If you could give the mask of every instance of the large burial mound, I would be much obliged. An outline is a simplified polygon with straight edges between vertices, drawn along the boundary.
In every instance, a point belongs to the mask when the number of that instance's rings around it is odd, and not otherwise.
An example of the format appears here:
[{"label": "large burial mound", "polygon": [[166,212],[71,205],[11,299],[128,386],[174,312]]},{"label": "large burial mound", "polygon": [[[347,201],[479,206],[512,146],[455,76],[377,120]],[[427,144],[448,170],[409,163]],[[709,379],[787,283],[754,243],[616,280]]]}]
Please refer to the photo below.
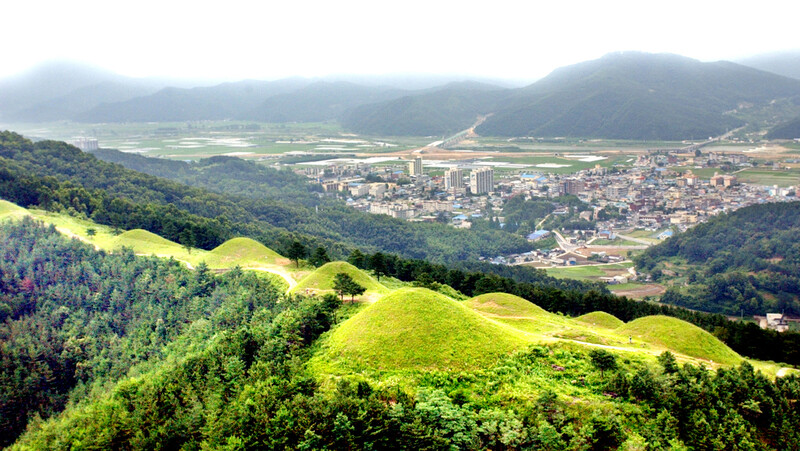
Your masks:
[{"label": "large burial mound", "polygon": [[643,317],[630,322],[617,329],[616,333],[633,337],[635,341],[640,340],[664,347],[687,356],[708,360],[716,363],[731,364],[737,364],[742,360],[739,355],[718,339],[706,331],[694,325],[676,318],[660,315]]},{"label": "large burial mound", "polygon": [[425,288],[402,288],[382,298],[340,325],[331,336],[325,348],[326,360],[336,365],[354,370],[367,368],[383,370],[390,369],[458,369],[477,368],[492,364],[504,355],[529,343],[526,334],[494,322],[473,311],[461,303]]},{"label": "large burial mound", "polygon": [[575,318],[576,321],[589,325],[609,329],[617,329],[625,324],[623,321],[608,313],[600,311],[595,311]]},{"label": "large burial mound", "polygon": [[291,261],[259,242],[249,238],[241,237],[228,240],[211,251],[210,254],[218,259],[217,263],[225,267],[230,267],[236,265],[245,266],[256,264],[286,265]]},{"label": "large burial mound", "polygon": [[365,288],[368,292],[387,293],[389,290],[365,272],[346,262],[340,261],[327,263],[302,279],[292,291],[298,293],[302,293],[305,289],[318,292],[320,291],[333,290],[334,279],[338,273],[346,273],[357,283]]},{"label": "large burial mound", "polygon": [[490,316],[495,316],[515,318],[533,318],[550,315],[550,313],[529,301],[523,298],[513,295],[505,293],[487,293],[467,300],[465,304],[472,309]]}]

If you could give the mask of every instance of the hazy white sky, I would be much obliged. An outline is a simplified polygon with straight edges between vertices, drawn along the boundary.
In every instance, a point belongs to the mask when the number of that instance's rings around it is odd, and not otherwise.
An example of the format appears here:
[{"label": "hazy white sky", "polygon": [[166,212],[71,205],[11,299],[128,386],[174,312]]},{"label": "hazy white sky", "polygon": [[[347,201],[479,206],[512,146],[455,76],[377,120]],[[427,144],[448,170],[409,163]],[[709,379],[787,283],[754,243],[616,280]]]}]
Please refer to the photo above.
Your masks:
[{"label": "hazy white sky", "polygon": [[628,50],[675,53],[703,60],[733,59],[754,54],[800,47],[797,24],[800,1],[752,1],[623,1],[603,0],[583,1],[483,0],[440,1],[432,0],[375,1],[345,0],[313,1],[306,0],[201,2],[197,0],[75,1],[13,0],[3,6],[4,19],[0,31],[1,50],[0,77],[18,73],[44,60],[57,59],[84,61],[130,76],[161,76],[240,79],[245,78],[269,79],[297,75],[416,73],[455,74],[536,80],[556,67],[596,58],[611,51]]}]

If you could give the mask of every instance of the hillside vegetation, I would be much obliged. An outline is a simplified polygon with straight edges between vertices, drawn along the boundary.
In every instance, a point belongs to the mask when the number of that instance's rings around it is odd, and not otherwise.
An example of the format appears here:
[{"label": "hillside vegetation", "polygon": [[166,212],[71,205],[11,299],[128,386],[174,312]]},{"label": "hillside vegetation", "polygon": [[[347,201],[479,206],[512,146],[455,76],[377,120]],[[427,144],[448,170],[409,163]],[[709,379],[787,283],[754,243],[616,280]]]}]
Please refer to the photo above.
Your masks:
[{"label": "hillside vegetation", "polygon": [[[424,288],[396,289],[373,304],[339,306],[338,298],[282,297],[269,282],[237,269],[218,277],[201,267],[191,272],[171,260],[137,257],[127,252],[104,254],[77,240],[69,240],[29,220],[22,224],[0,223],[0,252],[12,258],[0,260],[4,283],[0,292],[0,312],[9,316],[0,325],[0,340],[11,357],[0,364],[0,424],[6,445],[25,427],[26,418],[36,417],[12,449],[48,449],[79,445],[98,448],[225,447],[232,443],[246,448],[283,447],[298,443],[311,448],[363,448],[382,443],[395,447],[403,442],[434,449],[455,444],[465,448],[538,446],[545,439],[565,449],[576,443],[598,443],[604,450],[642,439],[698,446],[711,437],[727,446],[758,438],[777,450],[792,442],[800,420],[784,401],[800,395],[800,380],[792,375],[773,383],[748,364],[711,373],[691,365],[679,366],[671,355],[651,356],[671,348],[683,363],[697,360],[670,347],[670,343],[637,342],[622,356],[570,344],[588,334],[609,340],[620,333],[595,329],[570,318],[546,312],[516,296],[491,292],[461,303]],[[558,333],[526,333],[496,321],[547,321]],[[739,408],[766,399],[778,401],[756,421]],[[659,317],[655,327],[633,322],[637,332],[665,337],[656,326],[670,323]],[[165,242],[141,231],[130,231],[128,237],[162,246]],[[595,363],[598,354],[615,360],[617,369],[599,371]],[[249,254],[246,239],[226,245],[237,255]],[[700,403],[677,402],[689,388]],[[91,239],[104,240],[109,232],[100,225]],[[77,220],[58,217],[56,221],[77,230]],[[684,322],[679,331],[695,342],[694,332]],[[2,210],[10,217],[20,211],[3,203]],[[677,425],[671,429],[657,427],[661,420]],[[701,434],[697,422],[715,428]],[[497,436],[498,423],[511,435]],[[629,412],[642,408],[642,421]],[[744,426],[731,431],[731,420]],[[777,368],[757,363],[774,374]],[[778,429],[779,439],[765,432]],[[349,268],[340,262],[328,268]],[[713,348],[713,342],[704,342],[703,349]],[[35,405],[16,402],[34,399]],[[486,310],[481,315],[468,306]]]},{"label": "hillside vegetation", "polygon": [[771,139],[795,139],[800,138],[800,117],[794,119],[777,125],[767,132],[766,138]]},{"label": "hillside vegetation", "polygon": [[761,314],[778,311],[800,314],[800,215],[800,202],[791,202],[756,205],[739,209],[731,213],[719,215],[704,223],[648,249],[636,259],[637,269],[657,274],[668,266],[689,284],[687,289],[672,288],[662,297],[662,301],[707,311],[731,314]]}]

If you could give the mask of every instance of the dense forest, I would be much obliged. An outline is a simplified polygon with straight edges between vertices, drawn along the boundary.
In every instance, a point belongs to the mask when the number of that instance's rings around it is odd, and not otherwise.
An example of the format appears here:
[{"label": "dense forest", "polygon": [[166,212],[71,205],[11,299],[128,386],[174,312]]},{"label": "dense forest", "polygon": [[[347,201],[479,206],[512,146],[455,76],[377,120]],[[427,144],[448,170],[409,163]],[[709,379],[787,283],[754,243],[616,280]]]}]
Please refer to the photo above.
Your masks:
[{"label": "dense forest", "polygon": [[[237,269],[219,277],[202,269],[192,272],[169,260],[138,257],[126,252],[110,256],[30,220],[0,226],[3,320],[0,352],[2,391],[0,410],[3,445],[11,444],[28,425],[11,449],[394,449],[682,449],[797,449],[800,416],[794,404],[800,395],[800,380],[795,375],[770,381],[747,364],[713,373],[704,368],[678,364],[669,352],[661,355],[657,367],[634,359],[621,359],[606,352],[560,345],[538,346],[513,354],[487,369],[457,373],[433,372],[409,384],[374,385],[356,376],[339,377],[333,384],[321,382],[308,365],[320,336],[352,312],[332,295],[321,298],[281,297],[266,281]],[[507,399],[491,395],[499,385],[513,384],[527,373],[552,381],[533,395]],[[582,397],[578,406],[559,393],[562,384],[574,385]],[[373,255],[363,258],[374,263],[381,259]]]},{"label": "dense forest", "polygon": [[171,342],[187,332],[208,336],[239,324],[255,309],[268,308],[276,311],[280,294],[272,285],[250,273],[235,270],[216,278],[204,265],[191,272],[172,260],[136,257],[130,252],[111,255],[95,251],[91,246],[64,237],[52,227],[46,227],[26,217],[21,223],[0,225],[0,399],[0,446],[9,444],[31,418],[44,418],[63,410],[65,406],[126,375],[134,366],[157,362],[165,358]]},{"label": "dense forest", "polygon": [[664,263],[675,257],[687,262],[689,266],[685,273],[688,290],[670,290],[661,301],[687,307],[728,314],[760,314],[783,311],[800,315],[800,202],[753,205],[712,219],[649,249],[636,259],[638,269],[658,274],[665,270]]}]

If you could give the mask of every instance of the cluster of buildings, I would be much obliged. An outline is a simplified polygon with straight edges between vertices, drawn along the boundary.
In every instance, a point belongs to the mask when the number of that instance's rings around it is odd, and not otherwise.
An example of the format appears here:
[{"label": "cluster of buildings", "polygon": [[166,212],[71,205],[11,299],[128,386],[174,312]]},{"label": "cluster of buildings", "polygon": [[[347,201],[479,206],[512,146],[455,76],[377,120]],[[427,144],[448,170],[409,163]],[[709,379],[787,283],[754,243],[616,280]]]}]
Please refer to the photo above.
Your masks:
[{"label": "cluster of buildings", "polygon": [[[325,192],[345,195],[350,205],[360,210],[409,220],[447,222],[459,227],[469,227],[471,219],[485,217],[489,204],[496,216],[505,201],[514,196],[553,198],[564,195],[575,195],[593,208],[581,213],[581,219],[596,222],[596,230],[643,228],[657,230],[671,227],[682,230],[719,213],[761,202],[794,199],[794,187],[782,188],[739,183],[734,170],[752,165],[748,156],[734,153],[709,153],[702,156],[659,151],[640,154],[629,166],[608,168],[600,165],[571,174],[532,173],[524,170],[496,172],[494,168],[479,159],[456,162],[444,170],[434,170],[423,166],[423,159],[420,155],[409,161],[375,165],[356,163],[301,169],[303,173],[319,181]],[[601,210],[617,212],[612,220],[602,217]],[[713,175],[702,177],[695,172],[708,174],[710,168],[719,168]]]}]

